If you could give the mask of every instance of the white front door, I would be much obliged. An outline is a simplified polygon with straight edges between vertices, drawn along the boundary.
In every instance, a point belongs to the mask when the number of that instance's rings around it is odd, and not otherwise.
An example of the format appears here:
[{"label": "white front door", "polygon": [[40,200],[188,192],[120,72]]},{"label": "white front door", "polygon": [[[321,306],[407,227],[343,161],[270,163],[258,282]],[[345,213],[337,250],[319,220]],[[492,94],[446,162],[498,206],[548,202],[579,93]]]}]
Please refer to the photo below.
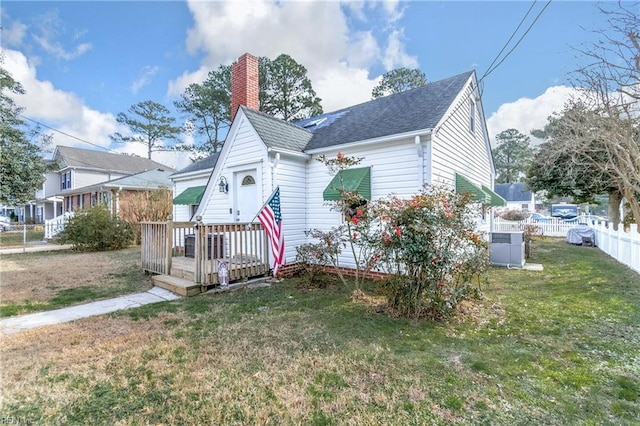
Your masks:
[{"label": "white front door", "polygon": [[238,172],[234,174],[234,180],[236,199],[236,205],[235,220],[238,222],[250,222],[256,215],[260,206],[260,201],[258,195],[258,190],[256,182],[256,169],[253,170]]}]

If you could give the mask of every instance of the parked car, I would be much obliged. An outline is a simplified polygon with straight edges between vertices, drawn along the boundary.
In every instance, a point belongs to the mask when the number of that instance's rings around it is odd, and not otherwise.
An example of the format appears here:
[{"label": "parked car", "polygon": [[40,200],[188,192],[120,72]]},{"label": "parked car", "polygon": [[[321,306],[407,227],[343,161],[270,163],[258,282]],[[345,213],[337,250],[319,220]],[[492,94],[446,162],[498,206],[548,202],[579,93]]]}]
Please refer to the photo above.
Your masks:
[{"label": "parked car", "polygon": [[528,217],[532,220],[536,222],[547,222],[551,221],[552,218],[536,212],[537,213],[533,213]]},{"label": "parked car", "polygon": [[583,215],[570,219],[563,220],[565,223],[584,224],[597,224],[601,222],[607,224],[608,220],[603,217],[595,215]]},{"label": "parked car", "polygon": [[11,229],[11,220],[9,217],[1,216],[0,217],[0,232],[4,232],[7,231]]}]

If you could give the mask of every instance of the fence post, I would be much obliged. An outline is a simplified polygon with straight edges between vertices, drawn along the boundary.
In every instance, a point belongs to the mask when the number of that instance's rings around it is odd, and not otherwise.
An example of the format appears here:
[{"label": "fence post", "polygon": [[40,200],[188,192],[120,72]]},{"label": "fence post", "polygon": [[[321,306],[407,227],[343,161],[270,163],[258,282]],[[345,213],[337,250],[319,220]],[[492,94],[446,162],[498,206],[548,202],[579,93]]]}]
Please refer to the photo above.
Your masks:
[{"label": "fence post", "polygon": [[202,247],[201,248],[202,240],[202,216],[196,216],[194,253],[195,263],[195,284],[202,284],[202,266],[203,262]]},{"label": "fence post", "polygon": [[27,228],[26,221],[23,225],[23,253],[27,252],[26,251],[27,237]]},{"label": "fence post", "polygon": [[168,215],[165,229],[166,235],[165,242],[166,240],[165,254],[166,258],[165,259],[165,274],[169,275],[171,273],[173,249],[173,219],[172,215]]}]

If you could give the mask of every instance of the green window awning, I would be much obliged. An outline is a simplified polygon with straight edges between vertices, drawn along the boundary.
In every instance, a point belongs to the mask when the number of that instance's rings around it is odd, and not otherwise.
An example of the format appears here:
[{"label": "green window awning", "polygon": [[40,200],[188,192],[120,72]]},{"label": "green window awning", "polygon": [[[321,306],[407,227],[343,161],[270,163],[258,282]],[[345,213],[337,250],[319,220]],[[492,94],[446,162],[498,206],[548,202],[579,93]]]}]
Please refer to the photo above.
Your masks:
[{"label": "green window awning", "polygon": [[456,193],[462,193],[467,192],[471,194],[473,201],[478,202],[484,204],[490,204],[491,200],[491,196],[487,193],[479,186],[471,181],[463,175],[456,173],[455,176]]},{"label": "green window awning", "polygon": [[499,207],[506,206],[507,203],[505,199],[483,184],[481,187],[484,192],[490,195],[490,204],[488,204],[492,207]]},{"label": "green window awning", "polygon": [[186,189],[176,197],[172,200],[174,205],[198,205],[202,199],[206,186],[196,186],[194,187],[190,187]]},{"label": "green window awning", "polygon": [[342,170],[335,176],[323,192],[323,199],[326,201],[335,201],[340,199],[340,191],[343,189],[349,192],[354,192],[364,199],[371,200],[371,186],[370,167],[365,167],[363,168],[357,168]]}]

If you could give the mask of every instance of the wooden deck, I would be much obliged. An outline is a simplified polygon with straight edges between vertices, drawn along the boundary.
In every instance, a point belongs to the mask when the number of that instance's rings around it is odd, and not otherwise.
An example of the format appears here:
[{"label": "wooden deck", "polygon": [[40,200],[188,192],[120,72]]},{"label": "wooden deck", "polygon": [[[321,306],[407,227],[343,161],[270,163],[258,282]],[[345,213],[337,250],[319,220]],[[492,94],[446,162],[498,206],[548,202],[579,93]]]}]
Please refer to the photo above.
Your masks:
[{"label": "wooden deck", "polygon": [[[153,278],[156,285],[186,296],[198,294],[220,285],[217,272],[219,260],[223,259],[228,262],[228,273],[229,283],[245,282],[252,278],[266,276],[270,270],[267,234],[260,223],[238,223],[212,224],[184,222],[173,222],[170,218],[165,222],[145,222],[141,223],[142,259],[142,269],[149,273],[160,274]],[[192,257],[184,257],[186,252]]]},{"label": "wooden deck", "polygon": [[[219,287],[219,281],[217,276],[217,272],[210,272],[205,274],[205,278],[203,283],[199,284],[195,282],[196,265],[195,259],[187,257],[183,256],[172,257],[171,270],[169,275],[163,274],[153,276],[154,285],[184,296],[193,296],[209,290],[213,288]],[[266,276],[264,270],[268,271],[268,265],[266,268],[256,269],[256,264],[255,263],[237,264],[231,264],[229,268],[231,273],[238,270],[240,278],[230,282],[246,282],[250,278],[260,276]]]}]

